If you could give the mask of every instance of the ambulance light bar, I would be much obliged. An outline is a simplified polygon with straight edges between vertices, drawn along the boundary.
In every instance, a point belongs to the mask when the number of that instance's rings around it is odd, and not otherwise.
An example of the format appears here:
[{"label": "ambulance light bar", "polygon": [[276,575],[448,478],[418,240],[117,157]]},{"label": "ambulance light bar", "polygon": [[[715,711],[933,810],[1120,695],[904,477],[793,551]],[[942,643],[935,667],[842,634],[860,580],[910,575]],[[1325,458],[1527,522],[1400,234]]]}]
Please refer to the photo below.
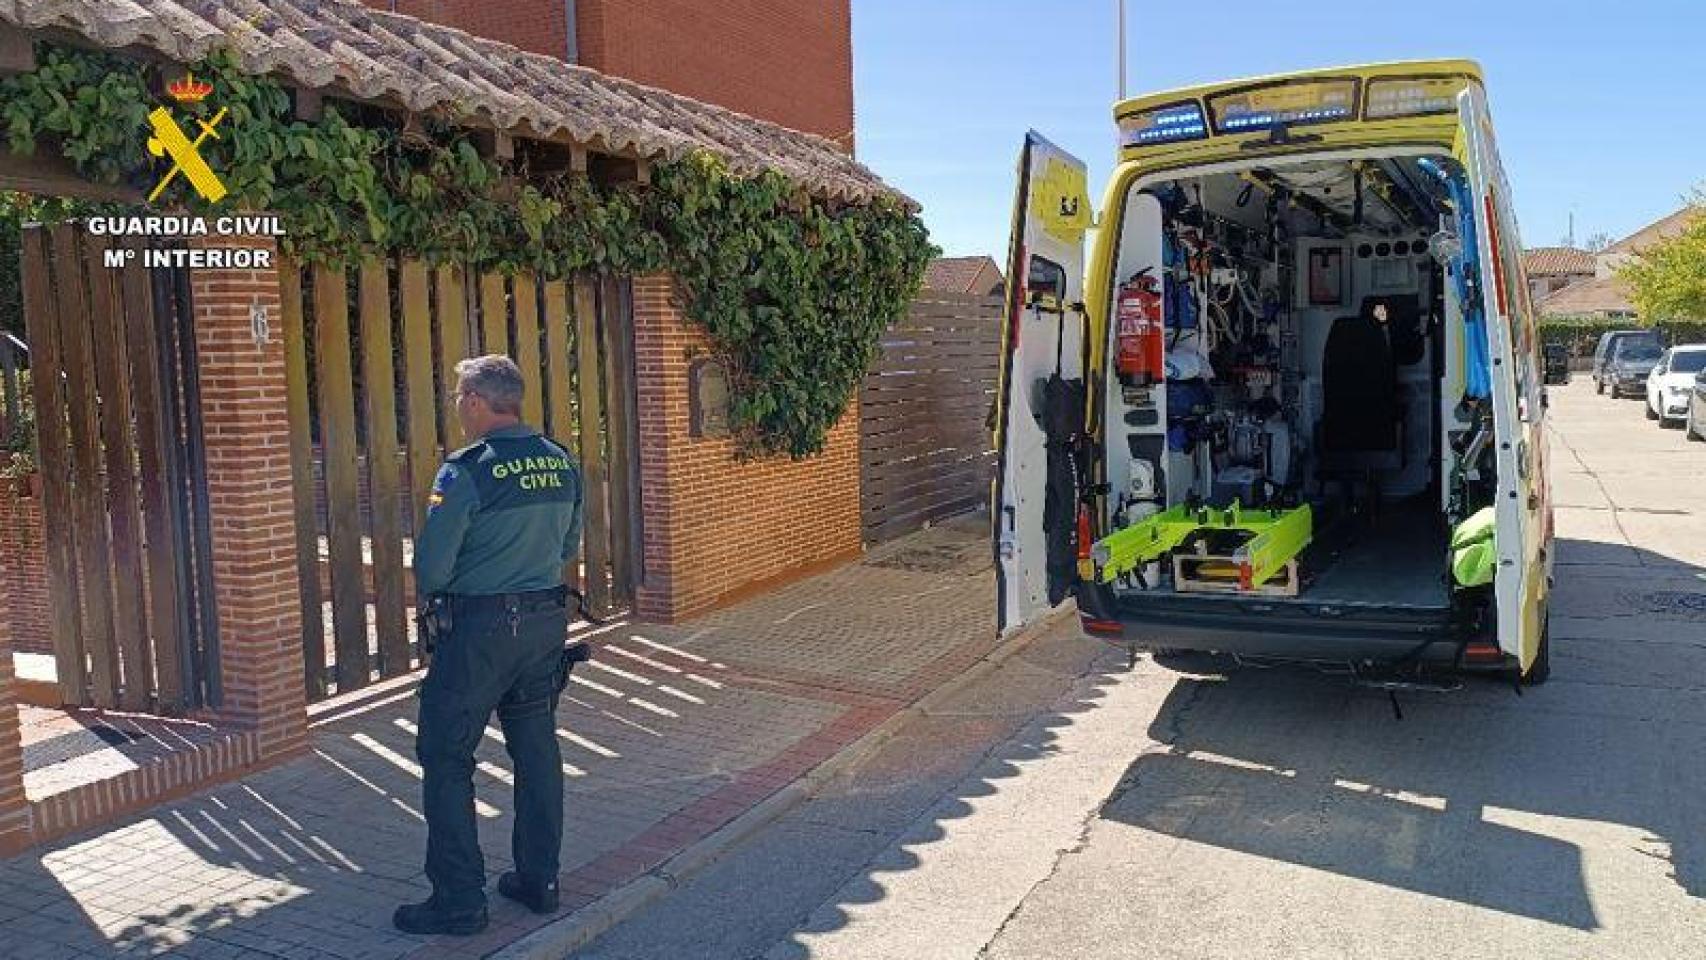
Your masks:
[{"label": "ambulance light bar", "polygon": [[1135,147],[1207,138],[1208,132],[1201,108],[1195,101],[1168,105],[1127,115],[1119,120],[1122,147]]},{"label": "ambulance light bar", "polygon": [[1302,80],[1276,81],[1227,91],[1207,98],[1208,109],[1216,133],[1240,133],[1268,128],[1277,125],[1291,126],[1339,121],[1356,118],[1359,80],[1355,78],[1321,78]]},{"label": "ambulance light bar", "polygon": [[1412,77],[1373,79],[1368,86],[1365,119],[1374,120],[1455,112],[1457,95],[1468,85],[1464,77]]}]

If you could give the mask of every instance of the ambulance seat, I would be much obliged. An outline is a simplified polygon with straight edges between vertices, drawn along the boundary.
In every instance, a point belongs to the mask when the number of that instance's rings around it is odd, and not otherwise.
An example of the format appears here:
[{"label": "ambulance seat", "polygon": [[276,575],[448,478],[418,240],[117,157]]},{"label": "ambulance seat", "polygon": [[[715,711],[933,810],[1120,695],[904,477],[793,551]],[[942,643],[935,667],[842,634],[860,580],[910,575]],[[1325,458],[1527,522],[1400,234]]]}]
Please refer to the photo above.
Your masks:
[{"label": "ambulance seat", "polygon": [[1378,512],[1382,476],[1402,469],[1404,460],[1401,432],[1402,410],[1398,393],[1397,368],[1387,327],[1375,315],[1376,300],[1365,300],[1361,314],[1336,319],[1325,342],[1322,367],[1322,412],[1317,432],[1318,476],[1325,486],[1342,485],[1352,501],[1362,504],[1358,511]]}]

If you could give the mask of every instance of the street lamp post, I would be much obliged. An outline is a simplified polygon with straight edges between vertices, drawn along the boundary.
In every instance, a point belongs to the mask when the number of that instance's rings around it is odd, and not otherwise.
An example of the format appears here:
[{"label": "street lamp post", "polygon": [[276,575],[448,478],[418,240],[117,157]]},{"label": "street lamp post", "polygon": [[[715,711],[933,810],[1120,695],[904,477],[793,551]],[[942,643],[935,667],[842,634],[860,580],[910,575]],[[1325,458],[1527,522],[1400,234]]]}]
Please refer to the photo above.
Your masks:
[{"label": "street lamp post", "polygon": [[1116,87],[1117,97],[1116,102],[1125,100],[1126,94],[1126,7],[1125,0],[1115,0],[1117,15],[1116,40],[1117,56],[1117,76]]}]

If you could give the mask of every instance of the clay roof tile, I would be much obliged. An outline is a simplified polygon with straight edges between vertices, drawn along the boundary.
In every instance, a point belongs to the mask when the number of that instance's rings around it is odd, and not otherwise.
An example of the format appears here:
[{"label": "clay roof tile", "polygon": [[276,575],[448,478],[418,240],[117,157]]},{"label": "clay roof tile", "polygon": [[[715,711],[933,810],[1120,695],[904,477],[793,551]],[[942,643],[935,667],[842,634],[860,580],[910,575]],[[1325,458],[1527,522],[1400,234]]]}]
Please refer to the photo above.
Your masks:
[{"label": "clay roof tile", "polygon": [[817,196],[859,203],[883,196],[917,206],[829,140],[660,89],[611,76],[451,28],[368,7],[352,0],[0,0],[0,22],[31,30],[66,29],[103,48],[144,47],[179,63],[193,63],[220,49],[231,49],[245,72],[273,75],[298,86],[352,95],[355,99],[392,102],[419,113],[447,107],[478,112],[502,130],[525,125],[532,133],[651,159],[677,159],[698,146],[720,155],[739,174],[771,169],[783,172]]}]

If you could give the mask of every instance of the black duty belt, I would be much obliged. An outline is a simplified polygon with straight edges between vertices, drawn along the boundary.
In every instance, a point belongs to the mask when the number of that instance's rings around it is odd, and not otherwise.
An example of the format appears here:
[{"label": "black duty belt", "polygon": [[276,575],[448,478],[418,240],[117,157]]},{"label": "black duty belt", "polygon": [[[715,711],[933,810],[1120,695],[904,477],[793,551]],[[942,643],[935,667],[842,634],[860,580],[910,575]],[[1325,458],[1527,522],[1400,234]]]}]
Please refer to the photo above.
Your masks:
[{"label": "black duty belt", "polygon": [[568,595],[566,587],[558,586],[541,590],[513,592],[485,595],[450,595],[449,600],[454,611],[473,613],[497,611],[523,613],[529,613],[566,608]]}]

